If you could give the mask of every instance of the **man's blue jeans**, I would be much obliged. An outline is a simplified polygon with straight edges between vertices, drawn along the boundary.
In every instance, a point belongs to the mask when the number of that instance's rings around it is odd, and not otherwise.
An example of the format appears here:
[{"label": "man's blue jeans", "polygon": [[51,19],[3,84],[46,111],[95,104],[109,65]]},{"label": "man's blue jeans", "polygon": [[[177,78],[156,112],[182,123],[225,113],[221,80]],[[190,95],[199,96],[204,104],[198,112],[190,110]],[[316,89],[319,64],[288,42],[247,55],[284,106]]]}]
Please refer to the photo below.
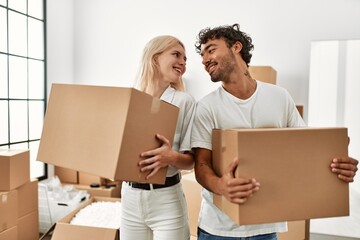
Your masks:
[{"label": "man's blue jeans", "polygon": [[277,234],[275,233],[266,234],[262,235],[259,235],[251,237],[225,237],[213,235],[199,228],[198,229],[198,240],[277,240]]}]

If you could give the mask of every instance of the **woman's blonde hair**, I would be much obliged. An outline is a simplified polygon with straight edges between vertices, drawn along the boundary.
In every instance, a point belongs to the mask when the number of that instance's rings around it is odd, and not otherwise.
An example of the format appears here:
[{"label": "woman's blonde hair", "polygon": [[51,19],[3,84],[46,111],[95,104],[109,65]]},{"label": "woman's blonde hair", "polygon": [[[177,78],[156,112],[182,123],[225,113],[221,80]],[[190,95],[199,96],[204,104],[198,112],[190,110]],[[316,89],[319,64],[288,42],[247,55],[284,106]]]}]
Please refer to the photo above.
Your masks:
[{"label": "woman's blonde hair", "polygon": [[[172,36],[168,35],[161,35],[163,36],[158,36],[152,39],[148,42],[144,48],[140,65],[137,79],[140,90],[148,93],[151,92],[155,84],[155,79],[159,71],[158,66],[155,61],[155,58],[170,48],[178,44],[179,44],[185,49],[184,44],[178,39]],[[178,82],[170,84],[176,89],[180,91],[184,91],[184,84],[182,78],[180,77]]]}]

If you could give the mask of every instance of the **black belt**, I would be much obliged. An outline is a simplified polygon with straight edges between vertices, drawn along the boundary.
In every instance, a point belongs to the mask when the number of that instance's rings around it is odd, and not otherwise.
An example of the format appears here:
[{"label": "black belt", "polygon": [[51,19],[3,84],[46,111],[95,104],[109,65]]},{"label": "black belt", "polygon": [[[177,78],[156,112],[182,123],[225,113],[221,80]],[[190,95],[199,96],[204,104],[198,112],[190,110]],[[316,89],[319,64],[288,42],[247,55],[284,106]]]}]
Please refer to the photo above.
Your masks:
[{"label": "black belt", "polygon": [[[177,174],[171,177],[167,177],[165,183],[166,184],[153,184],[152,185],[153,189],[157,189],[162,188],[173,186],[179,183],[180,181],[180,174]],[[143,183],[132,182],[128,182],[128,183],[132,188],[136,188],[146,190],[150,190],[151,188],[150,186],[151,184]]]}]

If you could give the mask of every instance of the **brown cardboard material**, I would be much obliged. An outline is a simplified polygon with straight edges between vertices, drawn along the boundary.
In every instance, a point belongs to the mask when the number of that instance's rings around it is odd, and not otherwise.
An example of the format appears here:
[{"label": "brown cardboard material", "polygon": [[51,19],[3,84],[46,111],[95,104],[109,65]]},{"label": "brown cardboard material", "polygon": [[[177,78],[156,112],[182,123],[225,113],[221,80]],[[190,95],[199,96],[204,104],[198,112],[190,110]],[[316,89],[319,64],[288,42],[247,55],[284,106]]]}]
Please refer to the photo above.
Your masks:
[{"label": "brown cardboard material", "polygon": [[178,117],[178,108],[157,98],[132,88],[77,85],[67,84],[53,84],[46,113],[37,159],[43,162],[99,176],[110,179],[163,184],[165,180],[167,168],[163,168],[153,177],[148,180],[145,179],[147,172],[140,172],[138,163],[141,159],[139,153],[161,146],[155,135],[159,132],[172,142]]},{"label": "brown cardboard material", "polygon": [[60,166],[55,166],[54,169],[55,176],[57,176],[62,183],[66,183],[77,184],[79,183],[78,177],[79,179],[78,173],[79,175],[78,171],[66,168],[58,167]]},{"label": "brown cardboard material", "polygon": [[22,185],[30,180],[30,163],[29,150],[2,149],[0,149],[0,191],[7,191],[12,190]]},{"label": "brown cardboard material", "polygon": [[38,211],[36,210],[18,219],[17,223],[18,231],[18,239],[25,240],[35,240],[39,239],[39,220]]},{"label": "brown cardboard material", "polygon": [[18,193],[18,218],[19,218],[38,210],[38,180],[34,178],[30,181],[24,184],[17,189]]},{"label": "brown cardboard material", "polygon": [[88,192],[90,195],[90,196],[109,197],[116,198],[120,198],[121,192],[120,194],[121,189],[121,185],[117,185],[113,187],[110,187],[108,188],[104,186],[96,187],[93,188],[88,185],[84,185],[78,184],[79,185],[74,185],[75,188],[80,190],[84,190]]},{"label": "brown cardboard material", "polygon": [[0,240],[19,240],[18,235],[18,233],[17,226],[15,226],[11,228],[4,231],[0,232]]},{"label": "brown cardboard material", "polygon": [[288,225],[288,231],[283,233],[278,233],[278,240],[307,240],[311,239],[309,237],[310,233],[309,232],[310,220],[303,220],[299,221],[291,221],[287,223]]},{"label": "brown cardboard material", "polygon": [[250,65],[249,70],[251,77],[255,79],[260,81],[269,83],[274,84],[276,84],[276,80],[277,74],[276,70],[270,66],[251,66]]},{"label": "brown cardboard material", "polygon": [[9,229],[17,225],[17,213],[18,212],[17,207],[18,195],[17,190],[12,190],[8,192],[0,192],[0,232],[5,231],[3,230]]},{"label": "brown cardboard material", "polygon": [[95,197],[91,198],[78,208],[57,222],[52,236],[52,240],[76,240],[80,239],[93,240],[119,240],[119,229],[104,228],[98,227],[83,226],[70,224],[72,219],[80,210],[93,202],[98,201],[111,201],[113,202],[121,200],[118,198],[113,198]]},{"label": "brown cardboard material", "polygon": [[190,232],[191,235],[196,237],[197,233],[198,221],[201,203],[201,190],[202,188],[200,184],[196,181],[195,174],[193,171],[182,176],[182,183],[183,189],[186,199],[188,209],[188,213]]},{"label": "brown cardboard material", "polygon": [[105,178],[100,177],[95,175],[81,172],[79,172],[79,184],[82,185],[90,185],[94,183],[101,185],[105,185]]},{"label": "brown cardboard material", "polygon": [[273,128],[271,129],[249,129],[213,130],[213,166],[217,174],[221,176],[225,169],[235,157],[239,157],[239,164],[235,173],[236,177],[254,178],[261,183],[260,190],[243,205],[232,204],[222,196],[214,194],[214,204],[227,214],[236,222],[240,224],[253,224],[284,221],[289,221],[340,216],[349,216],[349,191],[348,184],[338,179],[336,175],[331,172],[330,167],[331,160],[335,157],[348,156],[348,141],[346,128]]}]

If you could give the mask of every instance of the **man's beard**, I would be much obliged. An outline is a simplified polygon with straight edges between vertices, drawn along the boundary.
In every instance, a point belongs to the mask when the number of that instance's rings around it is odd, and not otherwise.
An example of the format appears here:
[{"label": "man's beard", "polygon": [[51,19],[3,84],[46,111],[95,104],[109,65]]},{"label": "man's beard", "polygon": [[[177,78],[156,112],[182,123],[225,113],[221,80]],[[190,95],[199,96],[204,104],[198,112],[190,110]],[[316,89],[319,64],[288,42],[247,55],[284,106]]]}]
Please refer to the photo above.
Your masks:
[{"label": "man's beard", "polygon": [[229,54],[225,56],[221,59],[220,60],[221,62],[215,72],[211,76],[211,81],[213,82],[217,82],[221,81],[226,82],[229,80],[230,73],[232,72],[235,67],[235,57],[229,48],[228,53]]}]

